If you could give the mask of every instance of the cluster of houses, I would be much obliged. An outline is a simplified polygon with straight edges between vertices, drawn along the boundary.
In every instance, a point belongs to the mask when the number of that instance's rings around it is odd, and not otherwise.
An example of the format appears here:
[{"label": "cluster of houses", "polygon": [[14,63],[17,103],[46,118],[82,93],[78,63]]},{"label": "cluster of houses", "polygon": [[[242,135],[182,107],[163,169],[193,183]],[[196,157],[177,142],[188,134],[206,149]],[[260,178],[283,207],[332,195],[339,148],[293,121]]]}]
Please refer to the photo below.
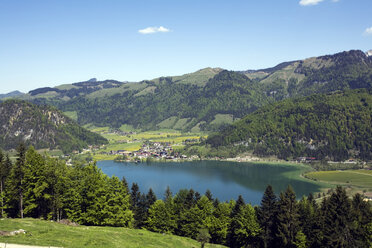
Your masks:
[{"label": "cluster of houses", "polygon": [[174,151],[170,144],[171,143],[154,142],[150,142],[146,144],[143,144],[141,148],[137,151],[116,150],[116,151],[112,150],[104,154],[110,155],[125,156],[129,159],[133,158],[141,160],[149,158],[162,159],[187,159],[187,156],[179,154],[179,153]]}]

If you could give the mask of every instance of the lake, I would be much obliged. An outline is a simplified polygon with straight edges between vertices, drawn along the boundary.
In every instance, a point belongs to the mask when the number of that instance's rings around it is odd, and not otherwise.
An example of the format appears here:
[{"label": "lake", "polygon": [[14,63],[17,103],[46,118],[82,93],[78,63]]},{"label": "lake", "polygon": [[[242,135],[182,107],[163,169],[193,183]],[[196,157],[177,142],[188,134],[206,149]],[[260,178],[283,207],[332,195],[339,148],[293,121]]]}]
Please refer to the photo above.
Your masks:
[{"label": "lake", "polygon": [[316,192],[320,190],[320,186],[312,181],[298,177],[306,167],[302,165],[294,165],[251,163],[245,163],[218,161],[169,162],[138,163],[107,161],[98,161],[97,165],[103,172],[109,176],[125,177],[130,188],[133,182],[138,183],[141,192],[146,194],[151,187],[159,199],[163,199],[166,188],[169,186],[174,195],[181,189],[192,189],[203,195],[208,188],[212,192],[213,197],[217,197],[220,201],[228,201],[242,195],[246,202],[255,205],[260,204],[263,193],[268,184],[272,185],[277,194],[285,190],[288,184],[292,185],[298,198],[311,192]]}]

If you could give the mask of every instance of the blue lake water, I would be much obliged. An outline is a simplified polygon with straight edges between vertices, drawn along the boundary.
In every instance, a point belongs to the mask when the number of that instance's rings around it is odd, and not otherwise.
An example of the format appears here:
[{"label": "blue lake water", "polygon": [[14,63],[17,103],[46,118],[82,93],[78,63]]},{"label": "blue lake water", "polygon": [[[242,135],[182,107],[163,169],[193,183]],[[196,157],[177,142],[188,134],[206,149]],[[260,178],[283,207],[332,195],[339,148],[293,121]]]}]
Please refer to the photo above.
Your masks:
[{"label": "blue lake water", "polygon": [[311,192],[319,191],[320,186],[310,181],[305,180],[300,180],[293,175],[303,167],[292,165],[283,165],[261,164],[229,162],[219,161],[210,161],[176,162],[132,163],[109,161],[100,161],[96,164],[103,172],[109,176],[125,177],[130,188],[133,182],[138,183],[141,192],[146,193],[151,187],[153,189],[158,198],[163,198],[167,185],[175,195],[180,189],[192,189],[203,195],[208,188],[220,201],[228,201],[242,195],[246,202],[255,205],[260,204],[263,193],[268,184],[272,185],[276,193],[284,191],[289,184],[294,188],[298,198]]}]

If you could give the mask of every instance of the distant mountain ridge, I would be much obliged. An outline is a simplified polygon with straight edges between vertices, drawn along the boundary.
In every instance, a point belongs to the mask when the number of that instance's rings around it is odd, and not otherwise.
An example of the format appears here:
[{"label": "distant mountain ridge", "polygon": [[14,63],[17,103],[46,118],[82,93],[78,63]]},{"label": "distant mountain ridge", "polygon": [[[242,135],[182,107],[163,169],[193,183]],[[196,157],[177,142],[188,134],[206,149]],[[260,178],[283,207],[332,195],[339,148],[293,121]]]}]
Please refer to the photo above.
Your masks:
[{"label": "distant mountain ridge", "polygon": [[4,94],[0,94],[0,99],[9,98],[15,97],[25,94],[17,90],[15,91],[14,91]]},{"label": "distant mountain ridge", "polygon": [[282,63],[274,67],[260,70],[249,70],[241,72],[227,71],[220,68],[207,68],[181,76],[165,77],[133,83],[123,82],[113,80],[99,81],[93,80],[50,88],[43,88],[34,90],[19,98],[39,104],[49,104],[55,106],[63,111],[74,112],[79,124],[85,124],[92,123],[98,126],[120,127],[123,123],[145,129],[170,128],[188,131],[215,131],[250,113],[267,104],[289,98],[361,88],[372,88],[372,56],[367,56],[367,53],[357,50],[352,50],[335,54]]},{"label": "distant mountain ridge", "polygon": [[73,121],[54,108],[47,106],[38,106],[25,101],[15,100],[8,100],[0,104],[0,133],[0,147],[7,150],[16,148],[20,142],[24,142],[28,145],[33,145],[36,149],[47,148],[53,149],[57,148],[62,150],[66,153],[75,150],[80,150],[90,145],[98,145],[107,143],[106,139],[79,126]]}]

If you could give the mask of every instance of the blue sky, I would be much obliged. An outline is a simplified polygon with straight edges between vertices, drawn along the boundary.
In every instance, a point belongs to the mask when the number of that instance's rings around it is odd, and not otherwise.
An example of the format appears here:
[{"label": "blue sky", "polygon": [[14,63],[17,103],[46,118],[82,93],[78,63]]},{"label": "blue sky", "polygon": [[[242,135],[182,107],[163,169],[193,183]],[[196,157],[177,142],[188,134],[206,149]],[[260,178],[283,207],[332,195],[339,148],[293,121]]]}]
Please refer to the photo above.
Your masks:
[{"label": "blue sky", "polygon": [[100,80],[113,79],[124,81],[137,81],[164,76],[179,75],[207,67],[219,67],[231,70],[259,69],[274,66],[281,62],[334,53],[354,49],[366,51],[372,49],[372,0],[265,0],[256,1],[238,0],[171,0],[49,0],[0,0],[0,94],[15,90],[26,92],[36,88],[83,81],[95,77]]}]

